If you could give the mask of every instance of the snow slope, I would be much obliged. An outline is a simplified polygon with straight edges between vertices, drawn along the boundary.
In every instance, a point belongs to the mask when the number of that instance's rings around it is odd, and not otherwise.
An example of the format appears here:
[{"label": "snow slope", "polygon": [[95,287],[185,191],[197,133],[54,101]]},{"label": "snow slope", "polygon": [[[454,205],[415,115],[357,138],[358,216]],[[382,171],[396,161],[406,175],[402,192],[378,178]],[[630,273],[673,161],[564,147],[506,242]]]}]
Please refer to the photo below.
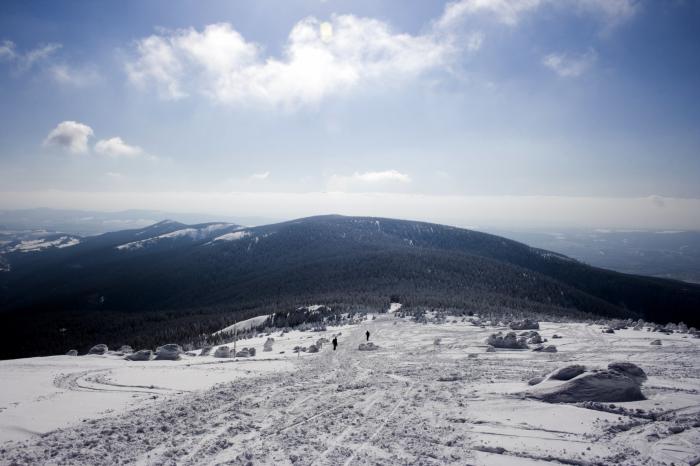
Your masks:
[{"label": "snow slope", "polygon": [[[557,354],[508,349],[487,353],[484,338],[503,327],[478,327],[459,317],[442,324],[417,324],[391,314],[380,314],[354,326],[331,328],[326,332],[290,332],[282,336],[276,334],[272,353],[260,351],[267,336],[237,342],[239,347],[252,346],[259,350],[256,358],[231,360],[192,356],[176,362],[127,363],[114,356],[51,357],[0,362],[3,387],[0,402],[0,463],[139,464],[307,464],[315,465],[414,464],[540,465],[550,464],[698,464],[700,450],[700,406],[700,340],[684,335],[625,330],[605,335],[597,325],[566,323],[541,323],[540,334],[558,346]],[[549,404],[525,397],[526,381],[568,364],[584,364],[593,369],[621,359],[640,365],[649,377],[642,389],[648,400],[597,406]],[[339,334],[339,350],[325,345],[319,353],[295,355],[290,349]],[[367,329],[379,351],[357,351]],[[648,344],[658,337],[661,346]],[[61,428],[38,437],[34,434]],[[551,341],[554,332],[563,338]]]},{"label": "snow slope", "polygon": [[219,236],[213,239],[213,241],[234,241],[242,239],[252,234],[248,231],[236,231]]},{"label": "snow slope", "polygon": [[22,240],[17,244],[8,248],[6,252],[32,252],[39,251],[50,248],[64,248],[74,246],[80,243],[80,239],[78,237],[70,236],[62,236],[52,239],[43,238],[32,240]]},{"label": "snow slope", "polygon": [[141,249],[147,246],[155,244],[163,240],[169,240],[183,238],[187,238],[194,241],[202,240],[210,237],[220,230],[232,227],[233,224],[223,223],[217,224],[209,224],[205,226],[197,228],[191,227],[186,228],[141,240],[130,242],[117,246],[116,249],[121,250],[130,250]]},{"label": "snow slope", "polygon": [[229,333],[233,335],[234,331],[240,332],[248,330],[259,326],[263,324],[267,319],[270,315],[261,315],[235,323],[216,332],[213,334],[215,335],[223,333]]}]

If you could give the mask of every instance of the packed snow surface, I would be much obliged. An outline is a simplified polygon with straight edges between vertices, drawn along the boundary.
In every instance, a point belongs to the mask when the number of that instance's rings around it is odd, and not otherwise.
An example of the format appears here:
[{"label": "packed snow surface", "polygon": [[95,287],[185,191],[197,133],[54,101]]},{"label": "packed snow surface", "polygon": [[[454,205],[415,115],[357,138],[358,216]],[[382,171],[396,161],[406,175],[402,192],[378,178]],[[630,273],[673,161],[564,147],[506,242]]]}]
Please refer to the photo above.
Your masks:
[{"label": "packed snow surface", "polygon": [[[700,340],[688,335],[622,329],[613,334],[604,334],[598,324],[540,322],[540,334],[547,339],[558,333],[557,354],[509,349],[488,350],[485,341],[494,332],[509,330],[504,326],[474,325],[462,317],[448,318],[446,323],[418,324],[395,314],[377,314],[354,326],[329,327],[326,332],[278,332],[238,341],[236,346],[257,349],[256,356],[240,359],[184,354],[176,361],[128,361],[114,353],[83,356],[60,356],[0,361],[0,464],[176,464],[373,465],[377,464],[532,465],[627,465],[698,464],[700,457]],[[571,365],[586,366],[586,374],[614,370],[638,378],[645,400],[617,403],[547,403],[526,395],[533,387],[526,382]],[[323,343],[317,353],[293,352],[293,348],[314,346],[321,339],[331,340],[337,335],[338,349]],[[376,351],[360,351],[368,329]],[[571,381],[543,380],[540,385],[546,388]],[[275,338],[272,351],[261,351],[269,337]],[[646,373],[646,381],[640,372],[623,362],[633,363]],[[662,346],[649,345],[654,338],[663,340]]]}]

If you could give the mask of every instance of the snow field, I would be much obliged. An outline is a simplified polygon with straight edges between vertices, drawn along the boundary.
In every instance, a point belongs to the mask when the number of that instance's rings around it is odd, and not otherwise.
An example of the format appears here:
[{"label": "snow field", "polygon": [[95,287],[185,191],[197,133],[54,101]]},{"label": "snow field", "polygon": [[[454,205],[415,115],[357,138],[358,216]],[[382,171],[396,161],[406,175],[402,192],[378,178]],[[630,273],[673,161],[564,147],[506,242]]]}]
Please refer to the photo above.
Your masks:
[{"label": "snow field", "polygon": [[[417,324],[389,313],[356,325],[315,332],[274,333],[273,352],[261,351],[267,335],[238,342],[238,347],[256,347],[257,357],[234,360],[195,356],[176,361],[127,362],[113,356],[49,357],[0,362],[3,387],[0,402],[0,463],[87,464],[353,464],[575,464],[691,464],[699,458],[700,409],[700,340],[680,334],[625,330],[603,335],[600,326],[574,323],[541,323],[540,334],[547,339],[557,333],[558,354],[502,349],[486,353],[485,338],[506,327],[477,327],[458,318],[443,324]],[[581,404],[549,404],[526,397],[527,380],[573,363],[602,369],[615,360],[637,363],[649,376],[642,389],[647,400],[585,407]],[[293,346],[306,346],[340,332],[338,352],[325,344],[318,354],[292,353]],[[378,351],[357,351],[367,329]],[[648,344],[656,338],[663,340],[661,347]],[[49,432],[40,438],[27,432]],[[85,411],[71,416],[71,410]]]}]

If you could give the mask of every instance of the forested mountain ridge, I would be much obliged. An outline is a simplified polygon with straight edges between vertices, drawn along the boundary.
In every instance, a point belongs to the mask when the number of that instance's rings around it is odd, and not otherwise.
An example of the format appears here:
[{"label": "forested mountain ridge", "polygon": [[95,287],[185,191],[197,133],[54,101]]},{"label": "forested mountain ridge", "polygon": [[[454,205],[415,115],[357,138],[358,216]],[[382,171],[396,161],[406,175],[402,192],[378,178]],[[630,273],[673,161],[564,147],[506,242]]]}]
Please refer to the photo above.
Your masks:
[{"label": "forested mountain ridge", "polygon": [[376,304],[385,302],[390,294],[398,294],[406,304],[471,309],[506,309],[576,315],[580,314],[643,318],[665,322],[683,320],[692,325],[700,324],[696,312],[700,307],[700,286],[668,280],[622,274],[586,265],[563,256],[485,233],[429,223],[366,217],[321,216],[250,228],[226,224],[185,225],[165,221],[144,229],[118,232],[87,238],[76,246],[7,256],[13,271],[0,274],[2,290],[0,309],[18,326],[35,315],[50,323],[53,316],[68,314],[98,319],[95,332],[99,334],[99,320],[117,314],[126,321],[167,313],[169,317],[158,320],[164,326],[194,312],[229,316],[246,315],[311,303]]}]

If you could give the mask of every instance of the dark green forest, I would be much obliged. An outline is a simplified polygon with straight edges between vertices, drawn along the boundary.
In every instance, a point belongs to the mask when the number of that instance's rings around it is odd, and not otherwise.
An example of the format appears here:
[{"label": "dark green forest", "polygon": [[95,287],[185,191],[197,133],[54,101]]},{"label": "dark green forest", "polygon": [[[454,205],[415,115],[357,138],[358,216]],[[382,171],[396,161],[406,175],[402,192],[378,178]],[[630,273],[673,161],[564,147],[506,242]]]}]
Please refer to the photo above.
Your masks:
[{"label": "dark green forest", "polygon": [[168,238],[129,250],[117,249],[119,245],[176,231],[186,226],[166,221],[144,229],[124,231],[86,238],[77,246],[34,253],[18,253],[2,256],[12,264],[12,272],[0,274],[0,315],[5,346],[0,352],[2,358],[63,353],[72,347],[83,352],[95,343],[149,348],[163,343],[204,344],[213,332],[242,319],[258,315],[292,311],[306,304],[327,304],[337,313],[360,309],[385,310],[391,295],[399,295],[406,307],[447,308],[468,312],[531,313],[566,318],[599,316],[642,318],[663,323],[683,321],[699,327],[700,286],[669,280],[630,275],[595,268],[566,257],[492,235],[435,224],[375,218],[323,216],[246,229],[239,240],[214,242],[212,238]]}]

